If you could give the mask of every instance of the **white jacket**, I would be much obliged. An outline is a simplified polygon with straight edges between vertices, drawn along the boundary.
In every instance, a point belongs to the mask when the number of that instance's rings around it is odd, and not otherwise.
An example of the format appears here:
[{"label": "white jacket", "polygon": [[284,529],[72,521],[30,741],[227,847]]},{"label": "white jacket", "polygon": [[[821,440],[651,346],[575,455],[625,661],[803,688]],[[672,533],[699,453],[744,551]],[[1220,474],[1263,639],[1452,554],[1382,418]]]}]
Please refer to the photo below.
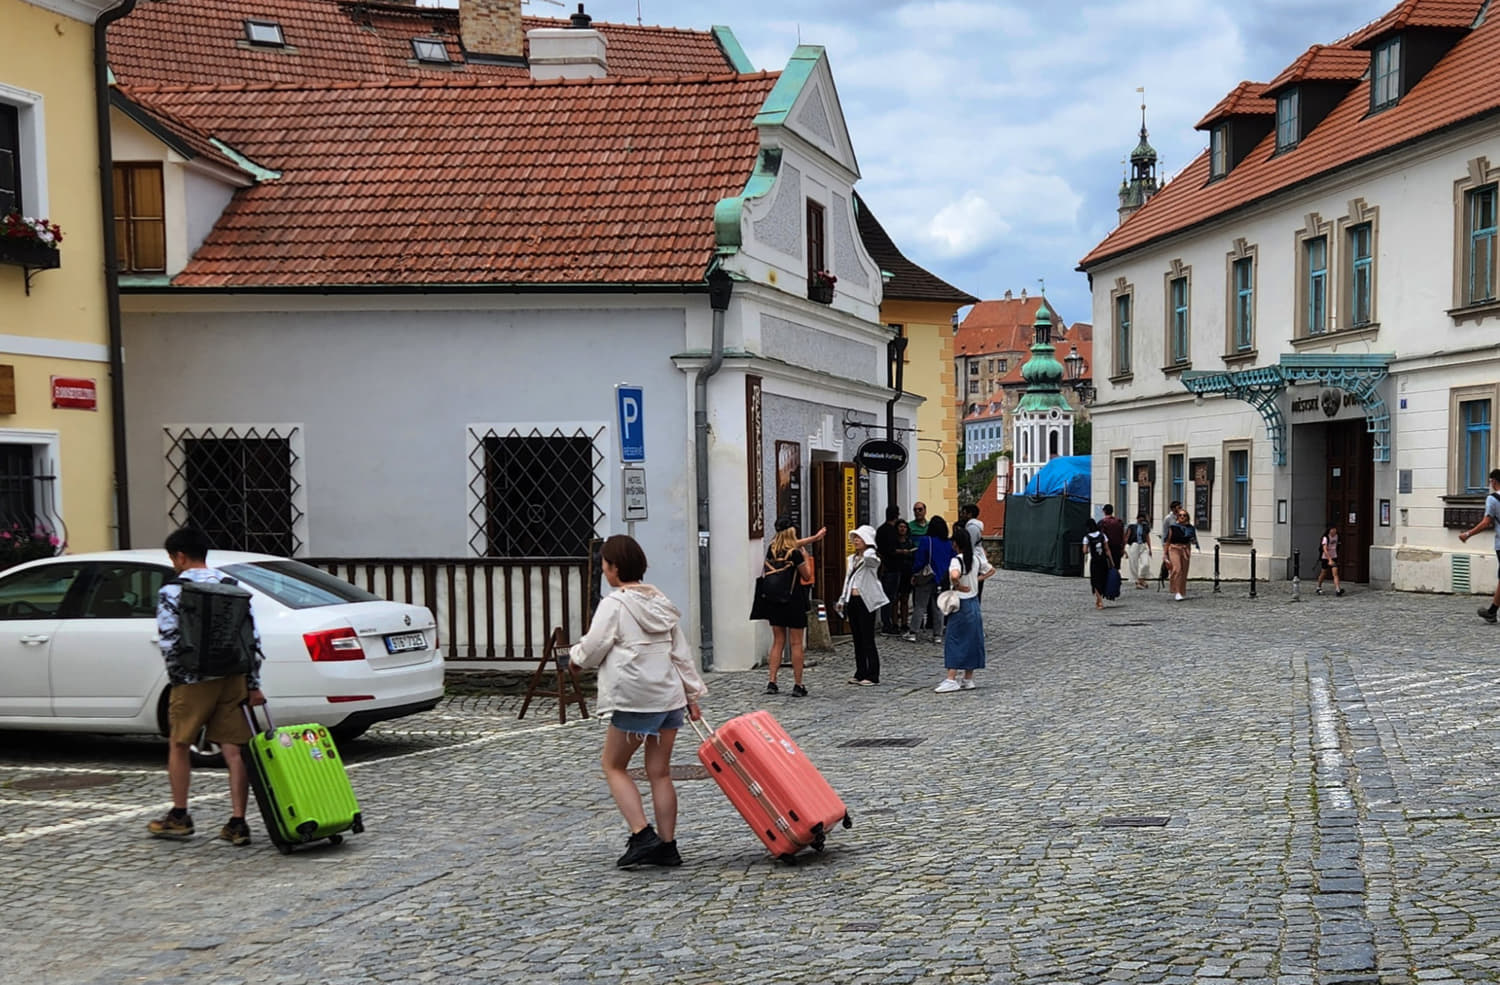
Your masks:
[{"label": "white jacket", "polygon": [[845,607],[856,589],[868,611],[872,612],[889,603],[879,578],[879,562],[876,550],[871,546],[860,553],[848,555],[846,576],[838,604]]},{"label": "white jacket", "polygon": [[680,708],[708,693],[699,674],[681,624],[681,614],[672,602],[653,586],[643,585],[631,589],[620,588],[603,598],[595,612],[588,632],[570,651],[571,662],[577,666],[598,669],[598,706],[601,711],[663,712]]}]

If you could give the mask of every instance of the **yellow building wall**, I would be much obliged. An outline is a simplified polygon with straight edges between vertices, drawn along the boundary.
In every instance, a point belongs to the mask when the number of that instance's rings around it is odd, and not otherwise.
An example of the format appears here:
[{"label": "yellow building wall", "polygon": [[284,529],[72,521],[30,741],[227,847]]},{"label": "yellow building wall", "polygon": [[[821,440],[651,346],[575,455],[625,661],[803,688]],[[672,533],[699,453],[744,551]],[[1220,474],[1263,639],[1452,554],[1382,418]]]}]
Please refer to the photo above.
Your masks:
[{"label": "yellow building wall", "polygon": [[[918,410],[914,462],[918,472],[919,497],[928,505],[928,516],[942,515],[950,520],[957,515],[958,430],[953,364],[954,352],[952,318],[959,306],[951,303],[888,300],[882,304],[881,317],[886,324],[903,324],[908,343],[904,373],[904,390],[927,398]],[[901,504],[908,514],[910,504]]]},{"label": "yellow building wall", "polygon": [[[21,268],[0,263],[0,364],[15,368],[16,412],[0,414],[0,441],[44,444],[54,436],[59,458],[54,462],[69,549],[75,552],[115,547],[108,336],[92,53],[92,26],[17,0],[0,0],[0,23],[5,26],[5,56],[0,61],[0,85],[41,95],[47,190],[45,216],[62,227],[61,267],[34,273],[28,297]],[[97,385],[98,411],[55,409],[50,405],[52,376],[93,378]],[[27,202],[27,215],[42,212]],[[34,187],[22,191],[34,196]]]}]

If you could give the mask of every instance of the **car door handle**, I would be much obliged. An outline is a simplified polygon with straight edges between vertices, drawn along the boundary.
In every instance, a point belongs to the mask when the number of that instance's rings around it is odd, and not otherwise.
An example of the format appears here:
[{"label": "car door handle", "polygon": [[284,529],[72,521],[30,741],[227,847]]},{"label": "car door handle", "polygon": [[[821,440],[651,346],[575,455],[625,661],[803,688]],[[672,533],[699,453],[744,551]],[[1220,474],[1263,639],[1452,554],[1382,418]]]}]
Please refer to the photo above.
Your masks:
[{"label": "car door handle", "polygon": [[45,643],[50,640],[50,636],[46,635],[29,635],[20,637],[20,643],[28,645],[37,645]]}]

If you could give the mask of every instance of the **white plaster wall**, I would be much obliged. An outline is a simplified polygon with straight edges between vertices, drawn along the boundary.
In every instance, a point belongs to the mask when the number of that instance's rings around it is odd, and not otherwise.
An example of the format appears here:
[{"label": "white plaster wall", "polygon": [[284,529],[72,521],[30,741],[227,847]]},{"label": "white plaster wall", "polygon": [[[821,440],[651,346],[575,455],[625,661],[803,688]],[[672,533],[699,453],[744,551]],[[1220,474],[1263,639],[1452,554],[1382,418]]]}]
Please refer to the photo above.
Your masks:
[{"label": "white plaster wall", "polygon": [[182,174],[183,189],[186,205],[184,228],[184,265],[187,257],[191,257],[202,244],[232,199],[236,189],[217,180],[185,169]]},{"label": "white plaster wall", "polygon": [[[475,473],[467,458],[467,426],[601,422],[607,424],[607,515],[598,533],[621,532],[614,383],[625,381],[645,387],[646,443],[650,516],[635,531],[651,561],[650,576],[690,617],[693,513],[691,389],[667,357],[682,348],[686,313],[681,308],[582,308],[561,306],[487,310],[460,302],[448,310],[372,310],[190,311],[154,314],[131,311],[125,315],[126,391],[133,533],[140,544],[159,542],[167,527],[162,428],[172,424],[294,422],[303,428],[306,453],[308,554],[344,556],[471,556],[466,490]],[[346,298],[292,304],[360,303]]]}]

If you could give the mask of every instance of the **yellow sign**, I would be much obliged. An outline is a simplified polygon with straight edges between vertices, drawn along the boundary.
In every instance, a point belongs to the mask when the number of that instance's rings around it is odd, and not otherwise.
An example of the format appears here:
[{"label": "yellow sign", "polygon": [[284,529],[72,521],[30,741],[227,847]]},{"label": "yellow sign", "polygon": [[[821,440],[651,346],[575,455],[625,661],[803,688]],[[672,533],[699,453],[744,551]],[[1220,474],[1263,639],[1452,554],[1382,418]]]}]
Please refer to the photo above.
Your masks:
[{"label": "yellow sign", "polygon": [[855,466],[851,464],[842,465],[844,530],[846,538],[858,525],[857,519],[858,491],[857,474]]}]

